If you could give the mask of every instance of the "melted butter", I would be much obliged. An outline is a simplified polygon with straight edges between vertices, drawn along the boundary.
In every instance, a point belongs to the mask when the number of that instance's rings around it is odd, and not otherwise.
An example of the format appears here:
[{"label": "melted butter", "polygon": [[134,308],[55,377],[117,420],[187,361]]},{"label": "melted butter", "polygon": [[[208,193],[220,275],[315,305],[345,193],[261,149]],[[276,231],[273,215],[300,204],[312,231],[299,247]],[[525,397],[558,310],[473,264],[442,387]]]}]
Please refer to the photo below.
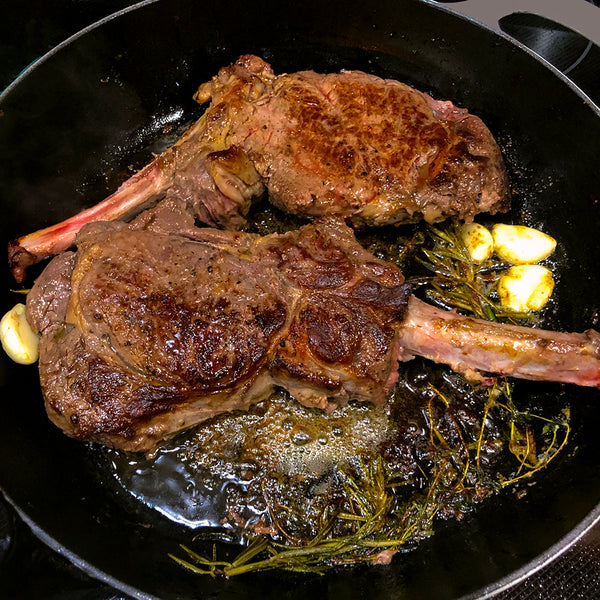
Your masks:
[{"label": "melted butter", "polygon": [[109,468],[119,485],[137,501],[172,521],[193,529],[208,527],[220,526],[224,508],[224,489],[214,489],[210,481],[204,481],[194,469],[190,469],[181,459],[179,446],[174,446],[160,451],[155,458],[134,457],[125,453],[109,450],[107,454],[109,458]]},{"label": "melted butter", "polygon": [[306,483],[315,495],[325,496],[332,489],[329,481],[336,466],[343,467],[360,457],[372,456],[390,439],[390,409],[369,404],[352,403],[328,415],[319,410],[304,407],[283,391],[245,412],[226,413],[204,423],[160,448],[152,458],[108,449],[103,450],[107,469],[120,488],[133,499],[172,521],[194,529],[209,527],[232,527],[232,523],[267,521],[264,486],[267,480],[290,483],[289,489],[294,489],[294,483],[301,483],[298,494],[306,493]]}]

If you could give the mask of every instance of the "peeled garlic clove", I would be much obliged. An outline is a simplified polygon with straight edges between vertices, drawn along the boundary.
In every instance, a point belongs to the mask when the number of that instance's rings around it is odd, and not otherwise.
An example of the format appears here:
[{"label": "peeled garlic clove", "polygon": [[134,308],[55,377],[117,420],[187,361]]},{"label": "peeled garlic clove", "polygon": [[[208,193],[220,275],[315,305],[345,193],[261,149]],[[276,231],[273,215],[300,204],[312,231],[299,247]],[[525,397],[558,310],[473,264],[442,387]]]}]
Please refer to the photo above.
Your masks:
[{"label": "peeled garlic clove", "polygon": [[510,268],[500,279],[497,287],[502,305],[517,312],[539,311],[548,301],[554,288],[554,281],[551,270],[539,265],[518,265]]},{"label": "peeled garlic clove", "polygon": [[474,263],[479,264],[489,259],[493,255],[494,247],[492,235],[488,229],[477,223],[470,223],[463,226],[461,232],[462,240]]},{"label": "peeled garlic clove", "polygon": [[37,361],[39,354],[38,348],[39,344],[39,336],[33,331],[26,318],[25,309],[25,305],[19,302],[0,319],[0,341],[7,355],[14,361],[20,364],[31,364]]},{"label": "peeled garlic clove", "polygon": [[492,234],[495,252],[502,259],[514,265],[536,263],[550,256],[556,247],[556,240],[550,236],[536,229],[518,225],[496,224],[492,230]]}]

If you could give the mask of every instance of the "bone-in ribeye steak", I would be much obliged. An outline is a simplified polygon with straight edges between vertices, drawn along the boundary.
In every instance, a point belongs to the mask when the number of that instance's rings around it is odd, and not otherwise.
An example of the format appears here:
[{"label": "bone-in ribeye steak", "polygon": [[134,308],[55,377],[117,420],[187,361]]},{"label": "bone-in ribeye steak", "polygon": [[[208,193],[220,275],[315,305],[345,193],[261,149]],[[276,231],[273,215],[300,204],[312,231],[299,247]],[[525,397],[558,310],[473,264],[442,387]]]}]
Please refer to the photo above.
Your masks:
[{"label": "bone-in ribeye steak", "polygon": [[393,384],[399,348],[396,323],[401,322],[409,292],[398,269],[370,255],[355,242],[352,231],[339,221],[328,221],[320,227],[312,226],[281,236],[260,236],[209,229],[188,230],[190,236],[130,228],[123,223],[97,223],[82,229],[77,254],[67,253],[55,258],[36,283],[27,301],[29,319],[43,334],[40,350],[40,378],[50,418],[71,435],[133,450],[146,449],[176,431],[223,411],[244,408],[268,395],[275,385],[283,385],[305,404],[327,408],[330,403],[345,402],[349,397],[382,402],[386,391]]},{"label": "bone-in ribeye steak", "polygon": [[430,307],[412,297],[399,269],[364,250],[341,219],[325,218],[286,234],[264,236],[196,227],[181,202],[167,200],[129,225],[118,221],[86,225],[79,236],[77,252],[67,252],[55,258],[37,280],[27,299],[28,319],[42,333],[39,370],[48,414],[68,435],[128,450],[148,450],[175,433],[220,412],[245,408],[269,395],[274,386],[283,386],[302,403],[327,409],[353,398],[381,403],[397,379],[397,361],[411,359],[416,353],[453,366],[456,370],[486,369],[534,379],[551,379],[598,386],[600,381],[598,333],[560,334],[482,322]]},{"label": "bone-in ribeye steak", "polygon": [[309,71],[275,76],[270,66],[257,56],[243,56],[197,90],[196,98],[200,103],[211,101],[206,111],[173,147],[161,154],[102,203],[62,223],[16,240],[11,246],[11,264],[16,278],[21,280],[28,265],[69,248],[82,225],[89,221],[123,219],[147,207],[148,202],[167,197],[184,200],[193,214],[206,224],[235,229],[242,223],[252,200],[267,190],[270,200],[285,211],[306,216],[339,215],[355,226],[415,222],[424,218],[431,223],[455,215],[469,221],[476,213],[506,211],[509,207],[506,175],[501,153],[489,130],[479,118],[449,102],[439,101],[402,83],[355,71],[324,75]]}]

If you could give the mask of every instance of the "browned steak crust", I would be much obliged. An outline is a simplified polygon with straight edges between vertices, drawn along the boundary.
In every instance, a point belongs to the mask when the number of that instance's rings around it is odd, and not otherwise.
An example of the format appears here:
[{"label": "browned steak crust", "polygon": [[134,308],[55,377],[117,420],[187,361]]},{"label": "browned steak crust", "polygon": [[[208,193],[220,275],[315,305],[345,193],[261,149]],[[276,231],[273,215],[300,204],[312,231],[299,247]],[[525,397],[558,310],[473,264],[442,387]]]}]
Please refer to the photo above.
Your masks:
[{"label": "browned steak crust", "polygon": [[[359,246],[350,229],[338,220],[324,220],[285,235],[259,236],[206,229],[188,229],[188,235],[161,231],[165,224],[136,229],[119,223],[97,223],[82,230],[71,276],[68,309],[45,326],[41,344],[40,375],[49,417],[69,435],[131,450],[146,450],[180,430],[223,411],[245,408],[269,394],[276,385],[283,385],[307,405],[325,408],[346,402],[351,397],[381,402],[393,383],[398,354],[396,325],[405,310],[408,292],[399,269],[373,257]],[[29,314],[34,315],[53,300],[53,292],[42,275],[30,298]]]},{"label": "browned steak crust", "polygon": [[309,71],[274,76],[269,66],[256,56],[244,56],[198,90],[198,100],[213,99],[207,113],[210,133],[224,141],[224,146],[243,148],[266,183],[271,200],[282,208],[293,213],[314,216],[336,214],[350,219],[355,226],[413,222],[423,219],[433,222],[457,215],[469,221],[476,213],[506,211],[509,207],[506,175],[501,153],[490,132],[480,119],[448,102],[441,102],[402,83],[355,71],[324,75]]}]

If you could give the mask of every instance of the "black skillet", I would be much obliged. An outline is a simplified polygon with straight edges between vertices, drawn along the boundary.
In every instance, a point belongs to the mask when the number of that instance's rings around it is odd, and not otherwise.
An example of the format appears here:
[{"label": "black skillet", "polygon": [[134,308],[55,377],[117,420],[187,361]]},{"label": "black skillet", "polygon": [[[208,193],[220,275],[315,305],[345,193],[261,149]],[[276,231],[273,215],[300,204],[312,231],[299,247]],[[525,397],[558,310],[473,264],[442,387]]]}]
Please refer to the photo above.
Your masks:
[{"label": "black skillet", "polygon": [[[287,4],[262,0],[250,4],[237,0],[209,5],[190,0],[161,0],[140,5],[100,24],[52,52],[9,88],[0,100],[0,167],[3,245],[12,237],[51,224],[102,198],[126,176],[130,167],[139,167],[160,144],[166,124],[180,125],[200,114],[191,99],[195,86],[242,53],[257,53],[272,63],[276,72],[313,68],[324,73],[350,67],[400,79],[440,98],[449,98],[484,118],[505,149],[514,187],[513,219],[537,225],[559,239],[557,305],[549,316],[548,326],[581,331],[594,325],[600,305],[600,287],[597,280],[600,184],[600,113],[579,91],[533,56],[506,39],[434,5],[414,0],[380,0],[375,3],[341,0]],[[87,446],[64,437],[45,418],[35,368],[15,365],[0,358],[0,485],[7,498],[44,541],[94,576],[127,593],[140,598],[386,598],[422,600],[490,597],[541,566],[585,532],[600,517],[600,471],[597,458],[600,421],[600,393],[593,390],[547,384],[519,384],[518,396],[538,403],[558,395],[571,404],[573,432],[568,450],[540,474],[520,500],[510,492],[497,495],[461,523],[443,523],[438,534],[387,567],[349,568],[323,577],[269,573],[225,581],[188,576],[167,558],[180,541],[190,543],[190,533],[118,499],[99,477]],[[21,298],[7,291],[14,286],[6,269],[2,276],[1,312]]]}]

